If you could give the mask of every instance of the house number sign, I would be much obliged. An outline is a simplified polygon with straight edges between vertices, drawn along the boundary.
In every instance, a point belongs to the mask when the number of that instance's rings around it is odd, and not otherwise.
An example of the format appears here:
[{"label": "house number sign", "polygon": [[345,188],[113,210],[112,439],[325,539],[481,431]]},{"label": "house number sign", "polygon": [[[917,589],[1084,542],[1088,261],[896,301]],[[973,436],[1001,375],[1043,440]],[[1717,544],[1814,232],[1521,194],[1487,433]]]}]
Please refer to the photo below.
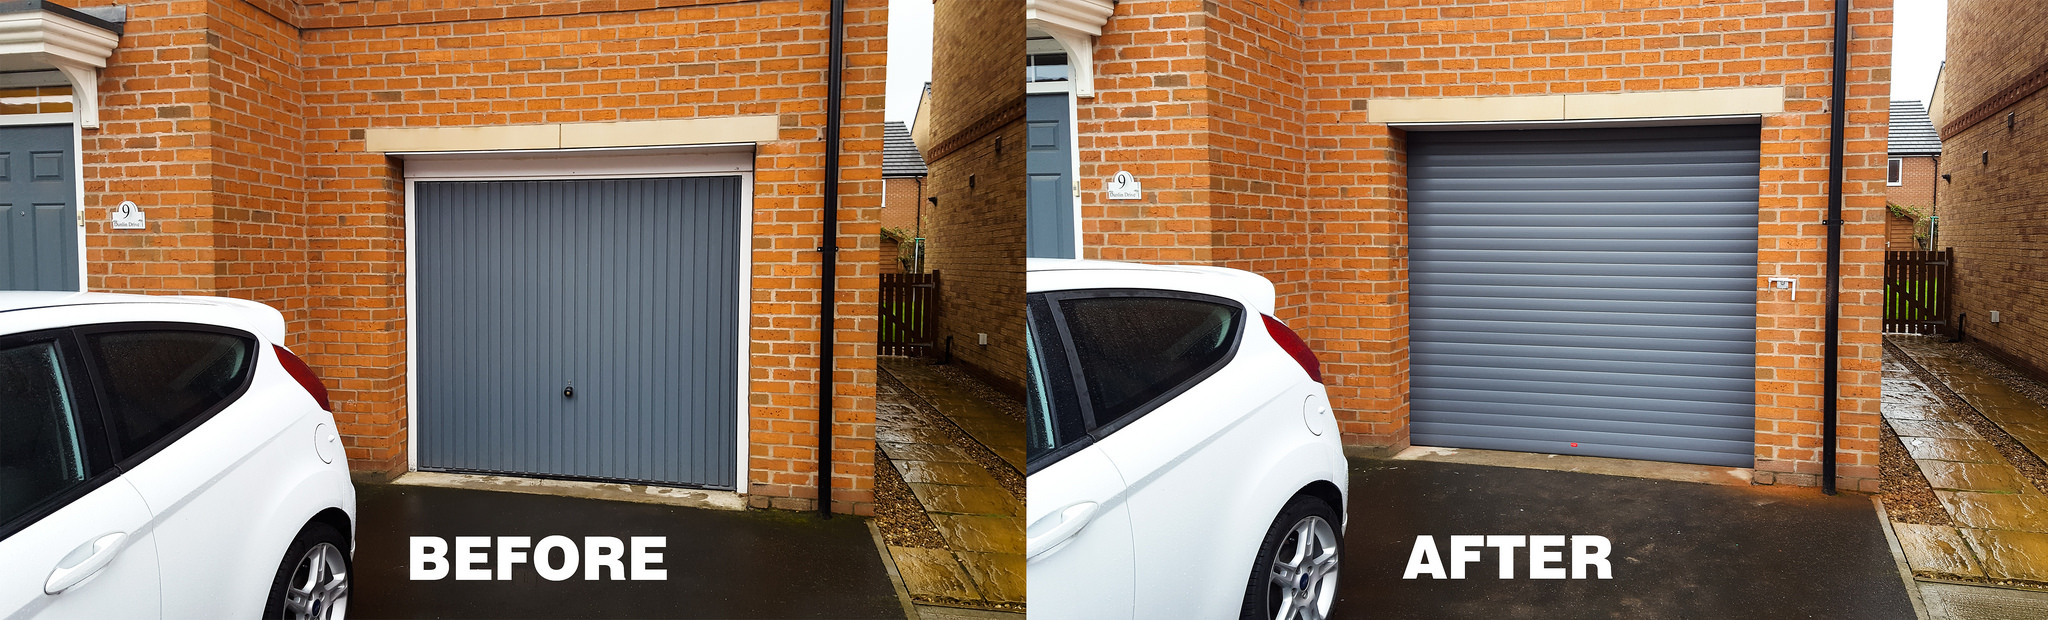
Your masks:
[{"label": "house number sign", "polygon": [[145,215],[139,207],[131,201],[124,201],[116,207],[110,210],[111,228],[117,230],[135,230],[146,229]]},{"label": "house number sign", "polygon": [[1126,171],[1118,171],[1105,185],[1107,199],[1114,200],[1138,200],[1142,198],[1142,189],[1139,180],[1133,175]]}]

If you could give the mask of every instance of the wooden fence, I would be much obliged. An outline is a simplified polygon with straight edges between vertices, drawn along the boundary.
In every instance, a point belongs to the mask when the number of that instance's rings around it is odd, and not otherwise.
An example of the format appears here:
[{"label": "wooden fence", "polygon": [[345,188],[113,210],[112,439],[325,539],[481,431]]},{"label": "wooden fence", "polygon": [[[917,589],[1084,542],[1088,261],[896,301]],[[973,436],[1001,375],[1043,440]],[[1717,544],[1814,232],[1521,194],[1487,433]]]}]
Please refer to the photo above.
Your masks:
[{"label": "wooden fence", "polygon": [[935,342],[938,329],[940,274],[936,271],[923,274],[882,274],[880,285],[880,354],[925,357],[931,356],[935,351]]},{"label": "wooden fence", "polygon": [[1887,333],[1940,334],[1950,332],[1953,319],[1951,299],[1953,295],[1953,249],[1937,251],[1886,251],[1883,331]]}]

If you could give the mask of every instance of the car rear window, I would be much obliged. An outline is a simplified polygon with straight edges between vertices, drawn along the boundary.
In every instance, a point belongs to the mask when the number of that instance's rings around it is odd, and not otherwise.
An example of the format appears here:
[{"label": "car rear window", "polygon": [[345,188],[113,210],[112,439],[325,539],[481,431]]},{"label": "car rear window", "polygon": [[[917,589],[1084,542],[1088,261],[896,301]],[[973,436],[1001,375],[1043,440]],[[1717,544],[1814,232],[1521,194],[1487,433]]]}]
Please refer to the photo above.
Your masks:
[{"label": "car rear window", "polygon": [[89,476],[72,388],[66,381],[54,343],[44,342],[0,349],[0,525],[9,522],[86,480]]},{"label": "car rear window", "polygon": [[252,368],[252,338],[210,331],[161,329],[88,333],[84,340],[89,355],[95,360],[113,437],[123,458],[155,449],[159,443],[225,406],[242,392]]},{"label": "car rear window", "polygon": [[1121,295],[1061,299],[1059,304],[1077,360],[1081,367],[1096,428],[1112,426],[1127,416],[1153,407],[1160,398],[1183,390],[1227,361],[1233,352],[1243,311],[1235,304],[1176,296]]}]

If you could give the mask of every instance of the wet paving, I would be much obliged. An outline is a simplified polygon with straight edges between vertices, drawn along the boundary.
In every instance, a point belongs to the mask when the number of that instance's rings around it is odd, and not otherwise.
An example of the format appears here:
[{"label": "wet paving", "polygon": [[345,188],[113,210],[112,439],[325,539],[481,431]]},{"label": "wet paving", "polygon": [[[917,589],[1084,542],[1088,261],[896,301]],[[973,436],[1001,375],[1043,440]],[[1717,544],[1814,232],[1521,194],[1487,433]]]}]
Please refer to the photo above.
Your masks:
[{"label": "wet paving", "polygon": [[1912,356],[1914,361],[1934,375],[1951,390],[2033,453],[2037,455],[2048,454],[2048,410],[1985,371],[1952,356],[1946,355],[1939,349],[1930,345],[1937,341],[1924,337],[1894,337],[1888,339]]},{"label": "wet paving", "polygon": [[1002,413],[973,393],[953,387],[949,378],[918,363],[905,359],[886,360],[892,376],[941,412],[958,427],[1018,471],[1024,470],[1025,442],[1018,420]]},{"label": "wet paving", "polygon": [[[913,600],[1020,606],[1025,600],[1025,564],[1023,556],[1022,503],[947,434],[933,429],[892,384],[878,383],[877,441],[948,544],[947,550],[889,546],[889,551]],[[929,369],[923,360],[883,358],[881,368],[992,452],[1021,471],[1023,455],[1022,426],[966,389],[952,385],[949,379]]]},{"label": "wet paving", "polygon": [[[1702,484],[1593,474],[1419,461],[1355,460],[1353,465],[1344,561],[1335,618],[1779,618],[1911,619],[1914,612],[1870,497],[1851,493],[1828,497],[1811,488]],[[1450,535],[1605,535],[1611,542],[1612,579],[1529,580],[1527,549],[1516,550],[1516,579],[1498,579],[1497,550],[1487,547],[1461,580],[1402,579],[1419,535],[1434,536],[1440,551]]]},{"label": "wet paving", "polygon": [[[1894,523],[1894,528],[1910,566],[1921,576],[2020,580],[2048,585],[2048,495],[2037,489],[1957,412],[1950,410],[1903,360],[1888,353],[1884,359],[1881,415],[1906,448],[1957,527]],[[2035,437],[2033,443],[2022,433],[2036,424],[2048,424],[2048,411],[1984,372],[1941,353],[1926,337],[1887,338],[1969,404],[2037,455],[2048,446],[2048,432]]]},{"label": "wet paving", "polygon": [[[481,490],[388,484],[358,485],[359,515],[355,561],[355,594],[348,614],[354,618],[902,618],[906,615],[863,519],[848,517],[823,519],[814,514],[764,510],[738,511]],[[512,565],[508,580],[411,579],[409,541],[412,536],[435,536],[453,543],[458,536],[526,536],[536,543],[549,536],[564,536],[579,547],[589,546],[585,537],[666,536],[661,559],[649,565],[667,572],[662,580],[613,580],[610,572],[588,581],[580,570],[561,581],[546,580],[527,562]],[[485,549],[491,556],[477,564],[494,575],[499,559],[494,548]],[[549,563],[566,562],[566,556],[551,551]]]}]

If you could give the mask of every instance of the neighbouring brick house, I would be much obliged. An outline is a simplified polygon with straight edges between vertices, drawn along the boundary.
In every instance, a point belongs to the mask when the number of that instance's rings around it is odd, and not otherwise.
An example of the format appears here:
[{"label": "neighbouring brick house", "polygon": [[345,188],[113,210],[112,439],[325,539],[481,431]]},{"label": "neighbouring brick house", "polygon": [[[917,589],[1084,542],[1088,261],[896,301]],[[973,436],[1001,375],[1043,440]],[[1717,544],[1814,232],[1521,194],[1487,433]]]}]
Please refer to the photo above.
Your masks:
[{"label": "neighbouring brick house", "polygon": [[1940,245],[1954,248],[1954,304],[1967,338],[2037,378],[2048,379],[2048,315],[2035,314],[2048,307],[2048,205],[2048,86],[2048,41],[2038,31],[2048,20],[2048,5],[2033,2],[2013,3],[1961,0],[1949,3],[1946,57],[1934,103],[1943,152],[1940,162]]},{"label": "neighbouring brick house", "polygon": [[1024,356],[1024,162],[1023,83],[991,77],[1023,74],[1024,13],[1018,0],[937,0],[934,5],[932,81],[920,107],[914,135],[929,169],[924,195],[938,202],[926,204],[927,270],[942,273],[939,342],[946,356],[997,389],[1020,398],[1023,392]]},{"label": "neighbouring brick house", "polygon": [[[1826,2],[1718,1],[1613,2],[1029,0],[1029,118],[1032,134],[1029,255],[1222,265],[1260,272],[1278,285],[1278,314],[1316,349],[1348,445],[1362,454],[1430,445],[1667,460],[1752,468],[1758,483],[1815,485],[1823,472],[1822,423],[1833,6]],[[1851,6],[1840,307],[1839,485],[1877,490],[1880,312],[1890,1],[1858,0]],[[1137,182],[1112,189],[1121,171]]]},{"label": "neighbouring brick house", "polygon": [[1926,249],[1916,237],[1916,229],[1926,233],[1920,222],[1935,215],[1934,209],[1937,204],[1937,166],[1941,153],[1941,142],[1922,104],[1916,101],[1891,101],[1887,145],[1886,200],[1891,212],[1887,216],[1886,250],[1913,250]]},{"label": "neighbouring brick house", "polygon": [[[354,469],[377,476],[424,468],[647,482],[736,490],[756,506],[816,508],[821,380],[833,385],[832,509],[871,512],[876,261],[882,188],[886,0],[847,1],[834,356],[833,376],[820,377],[830,21],[828,0],[600,0],[572,3],[454,0],[408,2],[79,0],[72,9],[37,0],[0,0],[0,134],[17,181],[38,183],[60,202],[5,206],[48,227],[22,230],[10,251],[35,255],[52,277],[22,276],[1,287],[221,295],[260,300],[285,312],[295,349],[325,377]],[[110,209],[131,201],[147,219],[142,230],[110,227]]]},{"label": "neighbouring brick house", "polygon": [[924,186],[928,170],[907,126],[903,122],[889,121],[885,124],[885,144],[883,171],[884,195],[880,223],[885,231],[880,250],[883,273],[901,273],[915,270],[919,267],[913,243],[924,234]]}]

